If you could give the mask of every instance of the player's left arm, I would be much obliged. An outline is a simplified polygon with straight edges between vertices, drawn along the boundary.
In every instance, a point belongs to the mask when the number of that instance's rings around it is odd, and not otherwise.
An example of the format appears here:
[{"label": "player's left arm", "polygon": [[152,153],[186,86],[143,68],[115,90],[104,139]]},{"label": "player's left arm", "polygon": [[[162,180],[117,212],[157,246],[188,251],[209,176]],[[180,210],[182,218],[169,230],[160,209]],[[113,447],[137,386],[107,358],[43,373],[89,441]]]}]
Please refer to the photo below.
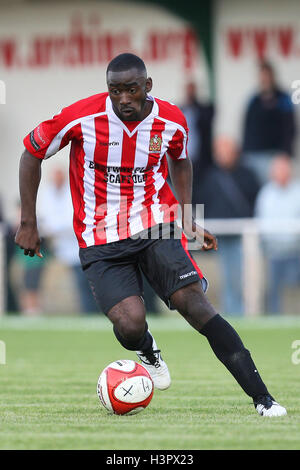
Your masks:
[{"label": "player's left arm", "polygon": [[217,240],[212,234],[197,224],[192,215],[192,186],[193,174],[191,161],[189,160],[187,152],[188,130],[187,123],[184,115],[177,107],[176,118],[178,125],[177,129],[169,143],[169,147],[167,152],[169,157],[169,171],[172,182],[177,198],[182,210],[182,224],[185,234],[191,238],[195,238],[202,244],[202,250],[217,250]]},{"label": "player's left arm", "polygon": [[169,168],[171,180],[176,194],[177,199],[181,207],[182,213],[182,224],[184,231],[188,237],[195,238],[202,243],[203,241],[202,250],[207,251],[212,249],[217,250],[218,246],[216,237],[196,223],[192,215],[192,203],[191,205],[192,197],[192,166],[190,161],[187,157],[180,159],[169,158]]}]

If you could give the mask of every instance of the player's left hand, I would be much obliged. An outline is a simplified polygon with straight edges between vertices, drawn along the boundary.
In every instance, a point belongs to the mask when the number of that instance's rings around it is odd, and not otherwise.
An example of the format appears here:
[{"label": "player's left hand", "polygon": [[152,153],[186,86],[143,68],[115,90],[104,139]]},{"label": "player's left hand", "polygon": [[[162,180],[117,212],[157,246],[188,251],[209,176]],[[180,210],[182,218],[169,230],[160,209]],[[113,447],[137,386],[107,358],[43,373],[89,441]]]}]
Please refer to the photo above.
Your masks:
[{"label": "player's left hand", "polygon": [[208,251],[212,249],[216,250],[217,252],[218,246],[217,238],[208,231],[206,230],[201,228],[202,231],[204,231],[204,242],[202,248],[203,251]]},{"label": "player's left hand", "polygon": [[183,225],[185,234],[191,238],[196,238],[197,241],[201,243],[202,247],[201,248],[202,251],[217,250],[218,248],[218,243],[216,237],[208,231],[197,224],[193,218],[192,223],[187,223],[186,220]]}]

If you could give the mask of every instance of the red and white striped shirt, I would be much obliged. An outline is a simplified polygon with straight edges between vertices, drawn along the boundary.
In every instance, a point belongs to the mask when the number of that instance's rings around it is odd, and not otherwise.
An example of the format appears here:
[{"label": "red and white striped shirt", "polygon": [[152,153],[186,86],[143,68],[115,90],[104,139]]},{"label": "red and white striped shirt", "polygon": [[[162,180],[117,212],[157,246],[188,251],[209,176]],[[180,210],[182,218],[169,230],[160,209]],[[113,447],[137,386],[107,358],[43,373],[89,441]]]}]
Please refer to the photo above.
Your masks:
[{"label": "red and white striped shirt", "polygon": [[80,247],[84,248],[90,246],[109,243],[130,237],[156,224],[175,220],[178,204],[166,180],[168,175],[167,154],[174,160],[187,158],[187,139],[188,131],[185,117],[178,107],[168,102],[149,96],[153,103],[152,111],[143,121],[133,122],[120,120],[113,110],[111,100],[107,93],[101,93],[79,101],[65,108],[52,119],[43,122],[24,138],[24,145],[31,154],[41,159],[47,159],[65,146],[71,141],[70,158],[70,183],[74,212],[73,225]]}]

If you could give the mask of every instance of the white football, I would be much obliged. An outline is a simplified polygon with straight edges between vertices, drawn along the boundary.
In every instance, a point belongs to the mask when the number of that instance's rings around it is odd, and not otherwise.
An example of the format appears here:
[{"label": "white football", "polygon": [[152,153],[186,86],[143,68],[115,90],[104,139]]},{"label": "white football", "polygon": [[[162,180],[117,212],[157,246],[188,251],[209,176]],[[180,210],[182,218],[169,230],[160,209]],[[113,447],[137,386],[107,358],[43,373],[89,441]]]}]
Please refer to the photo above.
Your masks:
[{"label": "white football", "polygon": [[108,365],[102,372],[99,377],[97,385],[97,394],[102,404],[110,413],[120,415],[131,414],[135,414],[145,409],[152,400],[154,388],[153,382],[149,373],[142,365],[132,360],[118,360]]}]

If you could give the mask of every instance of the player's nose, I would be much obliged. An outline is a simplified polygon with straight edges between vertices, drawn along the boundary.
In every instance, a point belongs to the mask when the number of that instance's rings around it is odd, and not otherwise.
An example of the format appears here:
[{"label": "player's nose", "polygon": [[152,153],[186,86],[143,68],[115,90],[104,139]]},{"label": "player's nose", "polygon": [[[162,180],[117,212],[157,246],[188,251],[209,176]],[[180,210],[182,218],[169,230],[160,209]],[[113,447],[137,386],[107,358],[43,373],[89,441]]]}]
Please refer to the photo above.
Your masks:
[{"label": "player's nose", "polygon": [[124,92],[120,94],[120,100],[119,102],[122,107],[125,107],[126,105],[130,105],[131,101],[131,97],[129,93],[125,92]]}]

